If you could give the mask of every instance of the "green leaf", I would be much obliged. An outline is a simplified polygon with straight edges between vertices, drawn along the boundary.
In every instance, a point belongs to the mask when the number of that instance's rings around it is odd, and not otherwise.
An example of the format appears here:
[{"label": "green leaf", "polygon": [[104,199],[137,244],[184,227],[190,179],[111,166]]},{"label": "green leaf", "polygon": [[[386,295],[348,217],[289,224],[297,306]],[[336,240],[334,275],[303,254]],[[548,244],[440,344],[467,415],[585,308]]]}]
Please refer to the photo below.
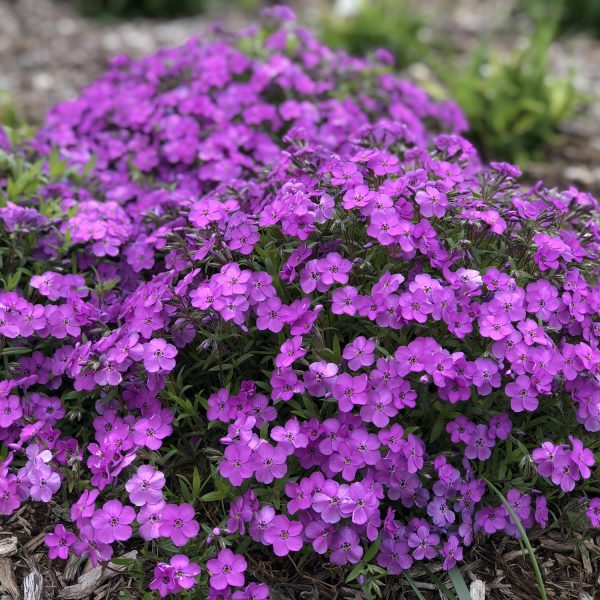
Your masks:
[{"label": "green leaf", "polygon": [[356,579],[362,572],[364,567],[364,565],[362,562],[358,562],[353,568],[348,575],[346,579],[346,583],[349,583]]},{"label": "green leaf", "polygon": [[448,573],[453,585],[459,600],[471,600],[471,596],[469,590],[465,581],[462,575],[457,567],[455,565]]},{"label": "green leaf", "polygon": [[203,495],[198,499],[202,502],[213,502],[223,500],[229,496],[229,491],[214,491]]},{"label": "green leaf", "polygon": [[199,472],[197,468],[198,467],[194,467],[192,479],[192,485],[193,499],[196,500],[200,494],[201,486],[201,481]]},{"label": "green leaf", "polygon": [[422,593],[421,592],[417,587],[414,581],[410,575],[409,576],[408,572],[404,571],[403,574],[404,578],[406,579],[416,596],[417,596],[418,600],[426,600]]},{"label": "green leaf", "polygon": [[369,547],[362,560],[366,563],[370,562],[374,558],[378,551],[380,547],[382,540],[379,536]]},{"label": "green leaf", "polygon": [[490,482],[487,478],[483,477],[490,489],[496,493],[511,516],[521,536],[526,548],[536,577],[542,600],[547,600],[547,595],[542,575],[534,551],[528,538],[525,530],[519,518],[514,511],[513,508],[506,498],[494,484]]}]

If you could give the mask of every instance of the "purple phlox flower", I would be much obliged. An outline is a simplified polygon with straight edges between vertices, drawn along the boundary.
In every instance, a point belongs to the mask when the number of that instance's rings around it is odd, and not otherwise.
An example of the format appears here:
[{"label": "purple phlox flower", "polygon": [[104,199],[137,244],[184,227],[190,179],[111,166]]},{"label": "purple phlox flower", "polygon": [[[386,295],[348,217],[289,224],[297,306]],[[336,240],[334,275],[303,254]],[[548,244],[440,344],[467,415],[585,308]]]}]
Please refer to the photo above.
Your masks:
[{"label": "purple phlox flower", "polygon": [[243,590],[235,591],[232,597],[232,600],[268,600],[270,593],[269,587],[263,583],[256,583],[252,582]]},{"label": "purple phlox flower", "polygon": [[376,346],[376,341],[359,335],[352,343],[345,346],[342,357],[343,358],[348,361],[348,367],[352,370],[356,371],[362,367],[369,366],[374,363],[374,353]]},{"label": "purple phlox flower", "polygon": [[155,373],[161,371],[171,371],[175,366],[175,360],[174,358],[177,354],[177,350],[174,345],[168,344],[163,338],[156,338],[143,345],[143,360],[145,369],[150,373]]},{"label": "purple phlox flower", "polygon": [[162,514],[162,522],[160,528],[160,535],[163,537],[169,537],[175,546],[179,547],[184,546],[187,542],[198,534],[199,528],[198,522],[194,519],[195,511],[191,504],[184,503],[180,505],[168,504],[164,507]]},{"label": "purple phlox flower", "polygon": [[150,418],[145,418],[141,419],[135,423],[132,439],[135,444],[139,446],[144,446],[152,450],[157,450],[161,447],[163,439],[172,433],[172,428],[171,424],[165,421],[162,415],[153,414]]},{"label": "purple phlox flower", "polygon": [[377,556],[377,563],[388,571],[391,575],[397,575],[410,568],[413,564],[413,560],[408,543],[405,539],[397,539],[390,537],[386,537],[381,544],[380,551]]},{"label": "purple phlox flower", "polygon": [[506,394],[511,398],[511,409],[515,412],[521,412],[525,410],[532,412],[537,408],[539,403],[536,391],[531,382],[531,378],[526,375],[519,375],[515,381],[506,385],[505,390]]},{"label": "purple phlox flower", "polygon": [[286,462],[288,453],[285,448],[280,445],[273,447],[265,441],[262,441],[253,454],[253,460],[255,471],[254,475],[257,481],[267,484],[271,483],[275,479],[279,479],[283,477],[287,471],[287,466]]},{"label": "purple phlox flower", "polygon": [[332,393],[334,397],[338,402],[339,407],[342,412],[350,412],[354,405],[363,405],[367,404],[368,396],[366,392],[368,385],[368,379],[366,374],[362,374],[357,376],[352,376],[346,373],[337,376],[332,386]]},{"label": "purple phlox flower", "polygon": [[76,535],[66,529],[62,524],[57,524],[53,532],[46,534],[44,541],[49,550],[48,554],[50,559],[54,559],[59,558],[64,560],[68,559],[69,549],[76,540]]},{"label": "purple phlox flower", "polygon": [[97,566],[99,562],[108,562],[112,556],[113,552],[110,545],[99,540],[96,531],[92,525],[89,523],[80,527],[79,532],[80,539],[75,541],[73,545],[73,550],[75,555],[88,557],[93,566]]},{"label": "purple phlox flower", "polygon": [[325,361],[318,361],[320,362],[311,363],[308,370],[304,372],[304,382],[306,386],[306,390],[314,397],[322,397],[326,392],[334,381],[338,371],[338,366],[333,363],[328,363]]},{"label": "purple phlox flower", "polygon": [[124,541],[130,538],[132,534],[132,529],[130,525],[136,517],[135,510],[129,506],[123,506],[119,500],[110,500],[105,503],[102,508],[95,511],[91,519],[91,524],[93,527],[98,540],[103,543],[110,544],[115,541]]},{"label": "purple phlox flower", "polygon": [[411,533],[408,538],[408,543],[409,547],[413,548],[412,555],[416,560],[430,559],[434,558],[437,554],[436,546],[439,544],[440,540],[439,536],[430,532],[429,526],[422,525],[417,528],[415,532]]},{"label": "purple phlox flower", "polygon": [[277,442],[285,449],[288,454],[292,454],[295,448],[305,448],[308,444],[308,439],[300,430],[300,425],[295,417],[294,418],[287,421],[284,427],[278,426],[275,427],[271,430],[270,437]]},{"label": "purple phlox flower", "polygon": [[316,267],[320,276],[320,280],[324,285],[329,287],[335,283],[344,284],[348,282],[349,278],[348,274],[352,267],[352,263],[348,260],[343,258],[338,252],[331,252],[323,259],[318,259]]},{"label": "purple phlox flower", "polygon": [[495,444],[494,440],[490,438],[487,425],[477,425],[470,438],[465,449],[465,455],[468,459],[484,461],[488,459],[491,455],[491,450]]},{"label": "purple phlox flower", "polygon": [[357,533],[352,528],[344,526],[340,528],[335,534],[331,546],[332,552],[330,556],[330,561],[335,565],[355,564],[359,562],[363,555],[364,551]]},{"label": "purple phlox flower", "polygon": [[227,478],[235,486],[240,486],[244,480],[250,478],[254,472],[254,466],[251,460],[252,450],[246,445],[238,442],[230,445],[225,449],[223,460],[219,464],[219,471],[222,476]]},{"label": "purple phlox flower", "polygon": [[163,499],[162,489],[166,482],[164,474],[159,471],[155,471],[153,467],[149,465],[141,465],[137,470],[136,475],[126,482],[125,488],[129,494],[130,501],[136,506],[142,506],[146,504],[156,504]]},{"label": "purple phlox flower", "polygon": [[463,559],[463,550],[460,544],[460,539],[454,535],[450,535],[448,540],[444,545],[441,551],[441,554],[444,559],[443,564],[444,570],[451,570],[457,563]]},{"label": "purple phlox flower", "polygon": [[264,540],[273,546],[273,550],[276,556],[285,556],[291,551],[297,551],[301,549],[303,544],[302,537],[303,526],[300,522],[289,521],[287,517],[283,515],[276,515],[269,525],[264,535]]},{"label": "purple phlox flower", "polygon": [[592,527],[596,528],[600,527],[600,498],[597,497],[590,499],[586,513]]},{"label": "purple phlox flower", "polygon": [[276,357],[275,362],[276,367],[281,368],[285,368],[290,366],[297,360],[306,354],[306,350],[302,348],[302,336],[295,336],[292,338],[287,340],[281,345],[280,352]]},{"label": "purple phlox flower", "polygon": [[28,473],[28,478],[31,486],[29,491],[32,499],[38,501],[48,503],[59,488],[61,484],[61,479],[59,474],[53,471],[49,465],[43,464],[39,464]]},{"label": "purple phlox flower", "polygon": [[593,452],[589,449],[584,447],[582,441],[571,436],[568,436],[572,446],[572,448],[570,455],[571,460],[576,464],[583,479],[588,479],[591,475],[590,467],[595,466],[595,460]]},{"label": "purple phlox flower", "polygon": [[207,567],[210,577],[210,586],[216,590],[223,590],[229,586],[238,587],[243,586],[245,582],[244,572],[246,571],[247,563],[243,556],[235,554],[230,549],[224,549],[219,552],[218,557],[207,561]]},{"label": "purple phlox flower", "polygon": [[167,503],[163,500],[162,500],[155,504],[145,504],[140,510],[137,517],[137,520],[140,525],[138,533],[143,540],[148,541],[160,537],[160,528],[162,524],[162,512]]},{"label": "purple phlox flower", "polygon": [[445,498],[437,496],[427,505],[427,514],[431,517],[433,522],[437,527],[444,528],[455,522],[455,514],[450,508]]}]

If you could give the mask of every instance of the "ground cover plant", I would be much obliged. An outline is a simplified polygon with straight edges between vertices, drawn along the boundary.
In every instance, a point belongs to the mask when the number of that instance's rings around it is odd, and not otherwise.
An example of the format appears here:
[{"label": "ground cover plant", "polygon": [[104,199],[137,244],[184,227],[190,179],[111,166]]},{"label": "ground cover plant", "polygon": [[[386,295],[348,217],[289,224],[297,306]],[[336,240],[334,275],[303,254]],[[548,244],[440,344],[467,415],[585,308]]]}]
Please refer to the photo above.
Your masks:
[{"label": "ground cover plant", "polygon": [[515,536],[528,547],[527,530],[556,526],[585,535],[600,524],[596,458],[600,425],[600,318],[598,202],[586,192],[520,186],[518,166],[503,163],[483,164],[473,146],[461,136],[468,125],[454,102],[433,102],[423,91],[393,74],[385,51],[372,62],[333,52],[295,24],[288,8],[266,10],[264,26],[163,51],[136,63],[117,56],[107,73],[74,100],[55,107],[30,146],[12,148],[6,135],[0,136],[2,196],[0,211],[0,329],[2,381],[0,385],[0,514],[11,515],[24,503],[58,503],[71,514],[44,538],[51,557],[62,561],[72,554],[97,565],[134,548],[139,557],[127,565],[139,575],[139,590],[123,592],[126,597],[160,597],[178,593],[190,598],[257,600],[269,597],[269,581],[257,563],[281,561],[318,579],[318,564],[335,564],[347,582],[374,598],[387,576],[406,576],[411,567],[439,561],[461,595],[460,565],[465,549],[488,536]]}]

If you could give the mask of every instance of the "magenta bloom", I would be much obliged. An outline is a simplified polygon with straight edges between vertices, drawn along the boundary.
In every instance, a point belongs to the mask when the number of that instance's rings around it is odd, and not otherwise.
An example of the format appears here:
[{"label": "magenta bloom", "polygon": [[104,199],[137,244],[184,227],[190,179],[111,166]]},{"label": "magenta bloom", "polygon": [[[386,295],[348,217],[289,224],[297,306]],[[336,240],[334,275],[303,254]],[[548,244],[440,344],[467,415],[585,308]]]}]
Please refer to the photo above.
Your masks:
[{"label": "magenta bloom", "polygon": [[153,578],[149,585],[149,589],[152,590],[157,591],[161,597],[165,597],[173,593],[177,593],[178,587],[175,577],[175,570],[172,566],[160,561],[155,567],[153,573]]},{"label": "magenta bloom", "polygon": [[243,586],[245,582],[244,573],[247,567],[247,563],[243,556],[235,554],[230,549],[224,549],[219,552],[217,558],[212,559],[207,562],[207,568],[210,575],[210,586],[216,590],[224,590],[227,586],[238,587]]},{"label": "magenta bloom", "polygon": [[297,360],[306,354],[306,350],[301,347],[302,343],[302,336],[294,336],[293,338],[285,341],[281,346],[280,351],[275,360],[275,365],[279,368],[285,368],[290,366]]},{"label": "magenta bloom", "polygon": [[505,389],[506,393],[511,399],[511,408],[514,412],[533,411],[537,408],[539,403],[535,389],[532,384],[530,378],[526,375],[520,375],[515,381],[506,385]]},{"label": "magenta bloom", "polygon": [[588,508],[586,514],[590,522],[591,526],[596,528],[600,527],[600,498],[596,497],[597,498],[592,498],[589,502]]},{"label": "magenta bloom", "polygon": [[262,483],[269,484],[275,479],[279,479],[283,477],[287,471],[287,452],[281,445],[274,448],[266,442],[262,442],[257,448],[253,458],[255,469],[255,476],[256,480]]},{"label": "magenta bloom", "polygon": [[350,369],[355,371],[364,366],[370,366],[374,361],[374,351],[376,347],[376,343],[375,340],[369,340],[363,336],[358,336],[352,343],[347,345],[344,349],[342,357],[348,361],[348,365]]},{"label": "magenta bloom", "polygon": [[180,505],[171,504],[167,504],[163,510],[162,515],[162,523],[160,527],[160,535],[164,537],[170,537],[174,545],[178,547],[184,546],[189,540],[197,535],[199,530],[199,523],[194,519],[196,510],[189,504],[185,503]]},{"label": "magenta bloom", "polygon": [[55,492],[59,489],[61,482],[59,474],[53,471],[49,465],[44,464],[40,464],[29,473],[29,480],[31,483],[30,493],[33,500],[41,501],[46,503],[50,501]]},{"label": "magenta bloom", "polygon": [[66,529],[62,524],[57,524],[53,532],[47,534],[44,538],[44,543],[48,546],[49,550],[48,554],[50,559],[60,558],[64,560],[68,559],[69,549],[76,540],[76,535]]},{"label": "magenta bloom", "polygon": [[0,428],[7,428],[22,417],[23,413],[20,399],[15,395],[11,395],[7,397],[0,396]]},{"label": "magenta bloom", "polygon": [[257,318],[256,325],[258,330],[268,330],[278,334],[283,329],[284,323],[282,316],[282,301],[277,297],[271,297],[261,302],[257,308]]},{"label": "magenta bloom", "polygon": [[76,522],[82,519],[90,519],[93,515],[95,511],[95,502],[99,495],[99,492],[96,488],[91,490],[84,490],[78,501],[71,506],[71,519]]},{"label": "magenta bloom", "polygon": [[138,513],[137,520],[140,525],[138,532],[140,536],[143,540],[148,541],[160,537],[160,528],[162,524],[162,514],[163,510],[166,505],[165,501],[163,500],[154,505],[145,504]]},{"label": "magenta bloom", "polygon": [[80,528],[79,534],[81,539],[75,541],[73,545],[73,551],[78,556],[88,556],[93,566],[97,566],[100,561],[106,562],[111,558],[113,553],[112,548],[109,544],[100,541],[98,537],[98,532],[90,523]]},{"label": "magenta bloom", "polygon": [[424,525],[418,527],[416,531],[408,536],[408,545],[413,549],[412,556],[417,560],[430,559],[434,558],[437,554],[436,546],[439,544],[440,539],[438,535],[431,533],[429,527]]},{"label": "magenta bloom", "polygon": [[265,584],[261,584],[252,582],[243,590],[235,591],[232,597],[233,600],[268,600],[270,594],[269,587]]},{"label": "magenta bloom", "polygon": [[360,561],[364,552],[363,547],[361,546],[359,537],[355,531],[349,527],[341,527],[335,535],[332,544],[332,552],[330,558],[331,562],[337,565],[354,564]]},{"label": "magenta bloom", "polygon": [[143,360],[145,369],[150,373],[155,373],[159,371],[171,371],[175,366],[175,360],[174,358],[177,354],[177,350],[174,345],[168,344],[163,338],[156,338],[143,345]]},{"label": "magenta bloom", "polygon": [[136,475],[129,480],[125,485],[125,489],[129,492],[129,500],[136,506],[142,506],[146,504],[155,504],[161,501],[163,497],[162,490],[165,484],[165,478],[162,472],[156,471],[149,465],[143,465],[138,468]]},{"label": "magenta bloom", "polygon": [[421,214],[426,217],[442,217],[445,215],[448,204],[447,196],[434,187],[430,186],[427,186],[424,191],[417,192],[415,200],[420,207]]},{"label": "magenta bloom", "polygon": [[227,478],[235,486],[240,486],[244,480],[250,478],[254,471],[254,467],[251,461],[251,450],[246,444],[235,443],[230,445],[225,449],[224,458],[219,464],[219,471],[222,476]]},{"label": "magenta bloom", "polygon": [[273,546],[274,553],[278,556],[285,556],[291,551],[297,551],[301,549],[303,544],[302,539],[302,533],[303,527],[301,523],[297,522],[289,521],[287,517],[283,515],[277,515],[271,522],[264,535],[264,540]]},{"label": "magenta bloom", "polygon": [[135,510],[129,506],[123,506],[119,500],[110,500],[103,505],[102,509],[96,510],[91,520],[92,525],[100,542],[110,544],[115,541],[124,541],[130,538],[132,534],[132,528],[130,525],[134,520],[136,516]]},{"label": "magenta bloom", "polygon": [[362,374],[354,377],[346,373],[337,376],[332,388],[332,392],[334,397],[338,402],[339,407],[342,412],[350,412],[355,405],[363,405],[367,404],[368,398],[366,391],[368,386],[368,379],[366,375]]},{"label": "magenta bloom", "polygon": [[170,565],[174,570],[174,578],[179,588],[184,589],[190,589],[195,585],[197,577],[201,570],[199,565],[190,561],[186,555],[178,554],[172,557],[170,561]]},{"label": "magenta bloom", "polygon": [[20,499],[19,499],[17,483],[16,479],[7,479],[4,477],[0,476],[0,514],[5,515],[11,515],[20,505]]},{"label": "magenta bloom", "polygon": [[134,426],[134,430],[132,438],[135,444],[139,446],[144,446],[152,450],[157,450],[161,447],[163,439],[172,433],[172,426],[168,423],[164,423],[160,415],[155,414],[148,418],[143,418],[136,422]]},{"label": "magenta bloom", "polygon": [[330,252],[325,258],[317,261],[317,271],[319,272],[321,282],[326,286],[330,286],[335,283],[344,284],[348,283],[349,277],[348,272],[352,269],[352,264],[349,260],[345,259],[337,252]]}]

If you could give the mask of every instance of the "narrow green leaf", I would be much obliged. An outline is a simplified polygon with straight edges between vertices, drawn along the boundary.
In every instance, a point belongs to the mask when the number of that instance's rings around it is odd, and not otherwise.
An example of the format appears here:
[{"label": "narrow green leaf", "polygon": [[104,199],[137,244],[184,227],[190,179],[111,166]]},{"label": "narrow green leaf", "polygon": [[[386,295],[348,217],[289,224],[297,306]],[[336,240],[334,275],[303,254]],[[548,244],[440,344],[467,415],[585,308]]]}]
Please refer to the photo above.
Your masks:
[{"label": "narrow green leaf", "polygon": [[492,491],[493,490],[500,499],[512,518],[521,535],[524,544],[528,552],[531,563],[536,577],[542,600],[547,600],[547,595],[541,571],[530,542],[523,526],[519,518],[514,511],[513,508],[505,497],[496,486],[483,476],[483,478]]},{"label": "narrow green leaf", "polygon": [[370,562],[374,558],[378,551],[380,547],[382,540],[379,536],[370,546],[364,556],[362,560],[366,563]]},{"label": "narrow green leaf", "polygon": [[407,581],[414,592],[418,599],[419,600],[426,600],[422,593],[421,592],[417,587],[414,581],[409,574],[405,571],[404,570],[403,575],[404,577]]},{"label": "narrow green leaf", "polygon": [[448,573],[453,585],[459,600],[471,600],[471,596],[469,590],[465,581],[459,569],[455,565]]}]

